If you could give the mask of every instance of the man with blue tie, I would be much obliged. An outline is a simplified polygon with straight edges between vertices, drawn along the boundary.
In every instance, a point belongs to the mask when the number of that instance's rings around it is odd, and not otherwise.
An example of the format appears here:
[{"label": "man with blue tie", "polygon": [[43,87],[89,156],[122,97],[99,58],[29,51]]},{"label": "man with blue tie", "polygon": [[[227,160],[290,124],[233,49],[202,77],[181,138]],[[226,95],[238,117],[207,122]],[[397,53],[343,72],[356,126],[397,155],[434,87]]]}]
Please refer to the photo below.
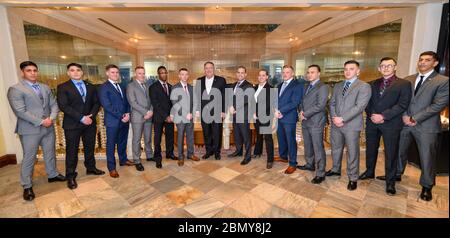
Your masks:
[{"label": "man with blue tie", "polygon": [[82,65],[75,63],[71,63],[67,65],[67,73],[70,79],[57,87],[57,100],[60,110],[64,113],[63,126],[66,144],[66,171],[67,185],[69,189],[74,189],[78,186],[75,179],[77,175],[76,169],[78,161],[78,155],[80,140],[82,138],[84,150],[84,164],[87,170],[85,174],[98,175],[103,175],[105,172],[96,168],[94,155],[96,132],[96,117],[100,107],[96,87],[82,80],[83,74]]},{"label": "man with blue tie", "polygon": [[291,174],[296,171],[297,161],[296,125],[298,118],[298,114],[297,109],[302,100],[303,90],[303,85],[294,79],[294,69],[292,66],[284,65],[282,71],[283,83],[278,86],[278,107],[275,113],[275,117],[278,118],[278,125],[277,132],[279,147],[279,156],[281,157],[281,161],[289,162],[289,167],[285,170],[285,174]]},{"label": "man with blue tie", "polygon": [[351,191],[357,189],[357,181],[359,177],[359,164],[360,148],[359,143],[360,137],[360,133],[363,128],[363,113],[371,97],[371,88],[369,84],[359,79],[360,70],[358,61],[350,60],[344,63],[344,74],[345,80],[335,85],[330,103],[330,115],[332,120],[331,135],[331,140],[333,167],[331,170],[327,171],[326,176],[340,176],[343,152],[343,149],[346,144],[348,150],[347,167],[347,174],[349,181],[347,189]]},{"label": "man with blue tie", "polygon": [[115,154],[114,153],[117,144],[120,166],[134,166],[133,162],[127,159],[126,148],[129,128],[130,112],[130,107],[126,95],[126,89],[119,84],[119,68],[115,65],[111,64],[106,66],[106,75],[108,76],[108,80],[99,87],[99,99],[104,111],[104,123],[106,127],[106,132],[107,140],[106,144],[107,166],[111,177],[117,178],[120,176],[116,170]]},{"label": "man with blue tie", "polygon": [[7,97],[10,105],[14,113],[17,117],[17,122],[15,131],[19,136],[23,152],[23,158],[21,166],[20,178],[20,182],[24,189],[23,194],[23,199],[27,201],[32,201],[35,197],[32,187],[32,178],[38,149],[41,145],[43,152],[43,158],[45,163],[45,167],[49,182],[66,181],[65,177],[58,173],[56,165],[55,154],[55,133],[54,122],[58,114],[58,107],[56,101],[52,95],[50,89],[47,85],[37,82],[38,72],[38,67],[34,62],[26,61],[20,64],[22,78],[19,82],[8,89]]}]

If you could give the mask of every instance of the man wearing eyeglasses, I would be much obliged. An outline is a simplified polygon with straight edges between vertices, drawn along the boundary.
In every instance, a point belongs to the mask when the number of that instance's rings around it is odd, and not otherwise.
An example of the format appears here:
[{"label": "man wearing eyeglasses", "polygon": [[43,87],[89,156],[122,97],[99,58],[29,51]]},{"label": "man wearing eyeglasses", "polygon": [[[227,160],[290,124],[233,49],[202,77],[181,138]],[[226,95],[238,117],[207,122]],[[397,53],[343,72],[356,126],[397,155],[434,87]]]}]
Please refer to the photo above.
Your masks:
[{"label": "man wearing eyeglasses", "polygon": [[383,137],[384,145],[386,184],[386,193],[391,196],[396,194],[395,185],[395,180],[397,161],[397,157],[400,133],[403,126],[402,119],[402,115],[406,110],[410,102],[411,96],[411,86],[409,82],[396,76],[396,60],[390,57],[381,58],[378,70],[382,77],[369,83],[371,87],[372,92],[370,100],[366,108],[366,171],[358,177],[360,180],[373,179],[375,176],[375,170],[380,142],[381,136]]}]

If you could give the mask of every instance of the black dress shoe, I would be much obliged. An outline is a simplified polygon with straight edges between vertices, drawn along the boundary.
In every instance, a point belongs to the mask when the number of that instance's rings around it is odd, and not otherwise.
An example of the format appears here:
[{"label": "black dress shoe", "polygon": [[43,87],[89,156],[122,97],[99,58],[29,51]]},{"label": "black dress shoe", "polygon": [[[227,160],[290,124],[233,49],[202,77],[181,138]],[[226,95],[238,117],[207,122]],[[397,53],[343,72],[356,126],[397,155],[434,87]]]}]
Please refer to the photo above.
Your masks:
[{"label": "black dress shoe", "polygon": [[298,165],[297,168],[301,170],[314,171],[315,171],[315,168],[314,167],[310,167],[305,165]]},{"label": "black dress shoe", "polygon": [[341,176],[341,173],[335,172],[331,170],[327,171],[325,175],[328,176]]},{"label": "black dress shoe", "polygon": [[386,189],[386,193],[391,196],[395,195],[396,193],[395,185],[391,184],[389,185],[387,185]]},{"label": "black dress shoe", "polygon": [[254,154],[250,157],[253,158],[260,158],[261,156],[261,154]]},{"label": "black dress shoe", "polygon": [[67,182],[67,186],[69,189],[73,189],[77,188],[77,183],[75,179],[76,178],[71,178],[73,179],[68,179]]},{"label": "black dress shoe", "polygon": [[23,199],[27,201],[32,201],[35,197],[35,195],[32,189],[32,187],[24,189],[23,195]]},{"label": "black dress shoe", "polygon": [[144,168],[142,164],[140,163],[135,165],[137,171],[144,171]]},{"label": "black dress shoe", "polygon": [[157,168],[161,169],[162,167],[162,162],[161,161],[157,161],[156,164],[156,168]]},{"label": "black dress shoe", "polygon": [[154,161],[155,163],[156,159],[155,161],[154,157],[149,157],[151,158],[146,158],[146,161]]},{"label": "black dress shoe", "polygon": [[221,155],[220,154],[216,154],[218,155],[215,155],[215,160],[220,160],[221,159]]},{"label": "black dress shoe", "polygon": [[319,184],[325,180],[325,177],[323,177],[315,176],[311,181],[311,183],[315,184]]},{"label": "black dress shoe", "polygon": [[431,201],[432,199],[432,188],[430,188],[422,187],[422,192],[421,190],[420,198],[425,201]]},{"label": "black dress shoe", "polygon": [[357,182],[349,181],[347,188],[348,190],[352,191],[356,189],[357,189]]},{"label": "black dress shoe", "polygon": [[273,162],[267,162],[266,168],[269,169],[271,169],[273,166]]},{"label": "black dress shoe", "polygon": [[64,176],[60,174],[58,174],[58,175],[52,178],[48,178],[48,182],[50,183],[55,182],[59,182],[66,181],[66,180],[65,176]]},{"label": "black dress shoe", "polygon": [[248,163],[252,160],[250,159],[246,159],[242,160],[240,164],[243,165],[249,164]]},{"label": "black dress shoe", "polygon": [[370,174],[366,171],[364,173],[360,175],[358,179],[361,180],[373,179],[375,176]]},{"label": "black dress shoe", "polygon": [[[377,176],[376,179],[384,181],[386,180],[386,176],[382,175],[384,176]],[[400,182],[401,180],[401,176],[396,176],[395,181],[396,181]]]},{"label": "black dress shoe", "polygon": [[105,172],[96,168],[92,169],[94,170],[87,170],[86,173],[88,175],[101,175],[105,174]]},{"label": "black dress shoe", "polygon": [[226,156],[231,158],[234,157],[238,157],[243,155],[242,152],[239,152],[237,151],[233,153]]},{"label": "black dress shoe", "polygon": [[178,160],[178,157],[173,155],[168,155],[170,156],[166,156],[166,159],[177,160]]}]

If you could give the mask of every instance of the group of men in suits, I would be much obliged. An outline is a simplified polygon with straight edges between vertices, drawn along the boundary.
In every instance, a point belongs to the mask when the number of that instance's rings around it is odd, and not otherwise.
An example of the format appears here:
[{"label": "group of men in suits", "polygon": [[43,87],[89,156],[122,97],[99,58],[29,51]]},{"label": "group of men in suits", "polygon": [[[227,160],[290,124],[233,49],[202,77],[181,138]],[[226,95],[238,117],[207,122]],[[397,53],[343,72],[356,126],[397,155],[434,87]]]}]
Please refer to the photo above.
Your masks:
[{"label": "group of men in suits", "polygon": [[[97,88],[83,80],[82,66],[76,63],[67,64],[68,81],[58,85],[56,101],[47,85],[37,82],[38,66],[29,60],[21,63],[22,80],[8,89],[8,99],[17,119],[16,132],[19,136],[23,150],[23,160],[21,170],[21,183],[24,189],[23,198],[30,201],[36,197],[32,189],[32,176],[38,147],[42,146],[48,182],[66,181],[70,189],[76,189],[77,166],[80,138],[83,142],[86,174],[101,175],[106,173],[96,168],[94,154],[96,131],[96,117],[101,105],[105,113],[107,167],[112,178],[120,177],[116,169],[115,151],[117,146],[120,166],[135,166],[138,171],[144,170],[141,160],[141,140],[144,136],[144,149],[147,160],[156,162],[156,168],[162,168],[161,138],[165,134],[165,158],[177,160],[180,167],[184,165],[184,140],[187,144],[187,159],[199,161],[194,152],[194,119],[200,117],[206,150],[202,160],[214,155],[216,160],[221,160],[222,126],[226,113],[231,114],[236,151],[227,157],[244,156],[241,165],[246,165],[254,158],[261,157],[264,140],[267,153],[267,169],[272,168],[274,160],[288,163],[285,174],[293,174],[296,169],[314,171],[315,175],[311,182],[317,184],[323,182],[326,176],[340,176],[344,147],[347,147],[347,162],[348,190],[356,190],[357,180],[375,179],[375,169],[381,136],[384,142],[385,176],[376,177],[386,181],[386,193],[393,196],[396,192],[395,182],[400,181],[406,166],[408,148],[413,139],[417,140],[422,171],[420,182],[423,188],[420,197],[427,201],[432,199],[431,189],[435,184],[435,172],[437,135],[440,131],[440,113],[448,103],[448,79],[433,70],[439,62],[436,53],[429,51],[421,54],[417,65],[419,73],[402,79],[396,76],[396,60],[389,57],[381,59],[378,69],[383,77],[368,83],[359,80],[360,66],[354,59],[344,63],[344,80],[333,87],[331,98],[328,103],[329,87],[320,80],[320,65],[308,65],[306,77],[306,87],[294,78],[293,66],[284,66],[282,70],[283,82],[274,89],[268,82],[268,72],[262,68],[258,73],[258,83],[255,87],[247,81],[247,70],[243,65],[237,68],[235,84],[227,84],[224,78],[216,75],[213,62],[204,63],[205,76],[198,78],[194,87],[189,82],[189,70],[183,67],[178,72],[179,82],[173,86],[167,82],[168,72],[164,65],[157,68],[158,80],[150,85],[145,79],[145,68],[135,67],[135,79],[125,88],[120,82],[119,68],[113,64],[105,67],[108,80]],[[64,113],[63,126],[66,142],[66,177],[56,170],[54,122],[60,109]],[[323,137],[328,118],[327,105],[330,114],[332,168],[326,172],[326,158]],[[366,111],[366,171],[359,176],[360,150],[360,133],[364,126],[363,115]],[[297,149],[296,126],[301,119],[306,165],[297,165]],[[127,158],[126,147],[130,122],[132,129],[132,161]],[[252,156],[250,124],[253,120],[256,130],[256,143]],[[275,128],[278,136],[279,156],[275,158],[272,134]],[[174,155],[174,123],[177,128],[178,157]],[[152,147],[152,128],[154,129],[153,152]]]},{"label": "group of men in suits", "polygon": [[[448,86],[448,77],[439,74],[433,69],[440,63],[437,54],[431,51],[427,51],[420,54],[417,66],[419,72],[402,79],[396,76],[397,63],[395,59],[387,57],[381,59],[378,68],[382,77],[368,83],[361,81],[358,76],[360,72],[359,63],[353,60],[347,61],[344,65],[344,72],[345,80],[335,85],[329,103],[329,110],[331,121],[331,152],[333,164],[332,168],[325,173],[325,153],[323,145],[323,130],[325,125],[328,94],[328,88],[319,81],[320,69],[318,65],[309,65],[306,78],[309,83],[304,94],[300,109],[300,116],[302,123],[306,164],[297,167],[303,170],[315,171],[316,175],[311,182],[316,184],[322,182],[326,176],[340,176],[344,145],[347,147],[347,175],[349,179],[348,190],[355,190],[357,186],[357,180],[375,179],[375,169],[381,137],[384,143],[385,175],[376,177],[386,182],[386,193],[391,196],[396,194],[395,183],[400,181],[406,166],[408,150],[413,138],[417,142],[419,153],[421,169],[420,184],[422,188],[420,199],[427,201],[432,200],[432,188],[435,184],[436,170],[436,155],[438,134],[441,130],[440,121],[440,113],[448,104],[449,95]],[[360,133],[363,128],[363,111],[366,111],[366,171],[359,175],[359,147]]]}]

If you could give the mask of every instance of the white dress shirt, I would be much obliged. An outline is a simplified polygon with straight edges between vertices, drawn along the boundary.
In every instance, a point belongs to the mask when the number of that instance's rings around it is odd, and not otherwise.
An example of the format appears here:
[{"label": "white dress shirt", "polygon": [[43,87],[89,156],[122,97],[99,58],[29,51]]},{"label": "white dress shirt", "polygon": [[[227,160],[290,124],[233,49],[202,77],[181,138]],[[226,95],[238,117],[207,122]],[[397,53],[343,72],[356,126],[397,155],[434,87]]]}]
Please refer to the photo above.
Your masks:
[{"label": "white dress shirt", "polygon": [[424,74],[419,73],[417,76],[417,77],[415,81],[415,86],[414,88],[415,90],[420,80],[420,76],[422,76],[423,74],[424,78],[422,84],[423,86],[423,84],[434,71],[434,70],[435,69],[431,70],[428,72]]},{"label": "white dress shirt", "polygon": [[207,94],[211,94],[210,93],[214,79],[214,75],[212,78],[207,78],[205,75],[205,85],[207,93]]},{"label": "white dress shirt", "polygon": [[257,89],[254,95],[256,103],[257,101],[257,99],[259,94],[263,89],[267,82],[266,82],[262,85],[259,84]]}]

